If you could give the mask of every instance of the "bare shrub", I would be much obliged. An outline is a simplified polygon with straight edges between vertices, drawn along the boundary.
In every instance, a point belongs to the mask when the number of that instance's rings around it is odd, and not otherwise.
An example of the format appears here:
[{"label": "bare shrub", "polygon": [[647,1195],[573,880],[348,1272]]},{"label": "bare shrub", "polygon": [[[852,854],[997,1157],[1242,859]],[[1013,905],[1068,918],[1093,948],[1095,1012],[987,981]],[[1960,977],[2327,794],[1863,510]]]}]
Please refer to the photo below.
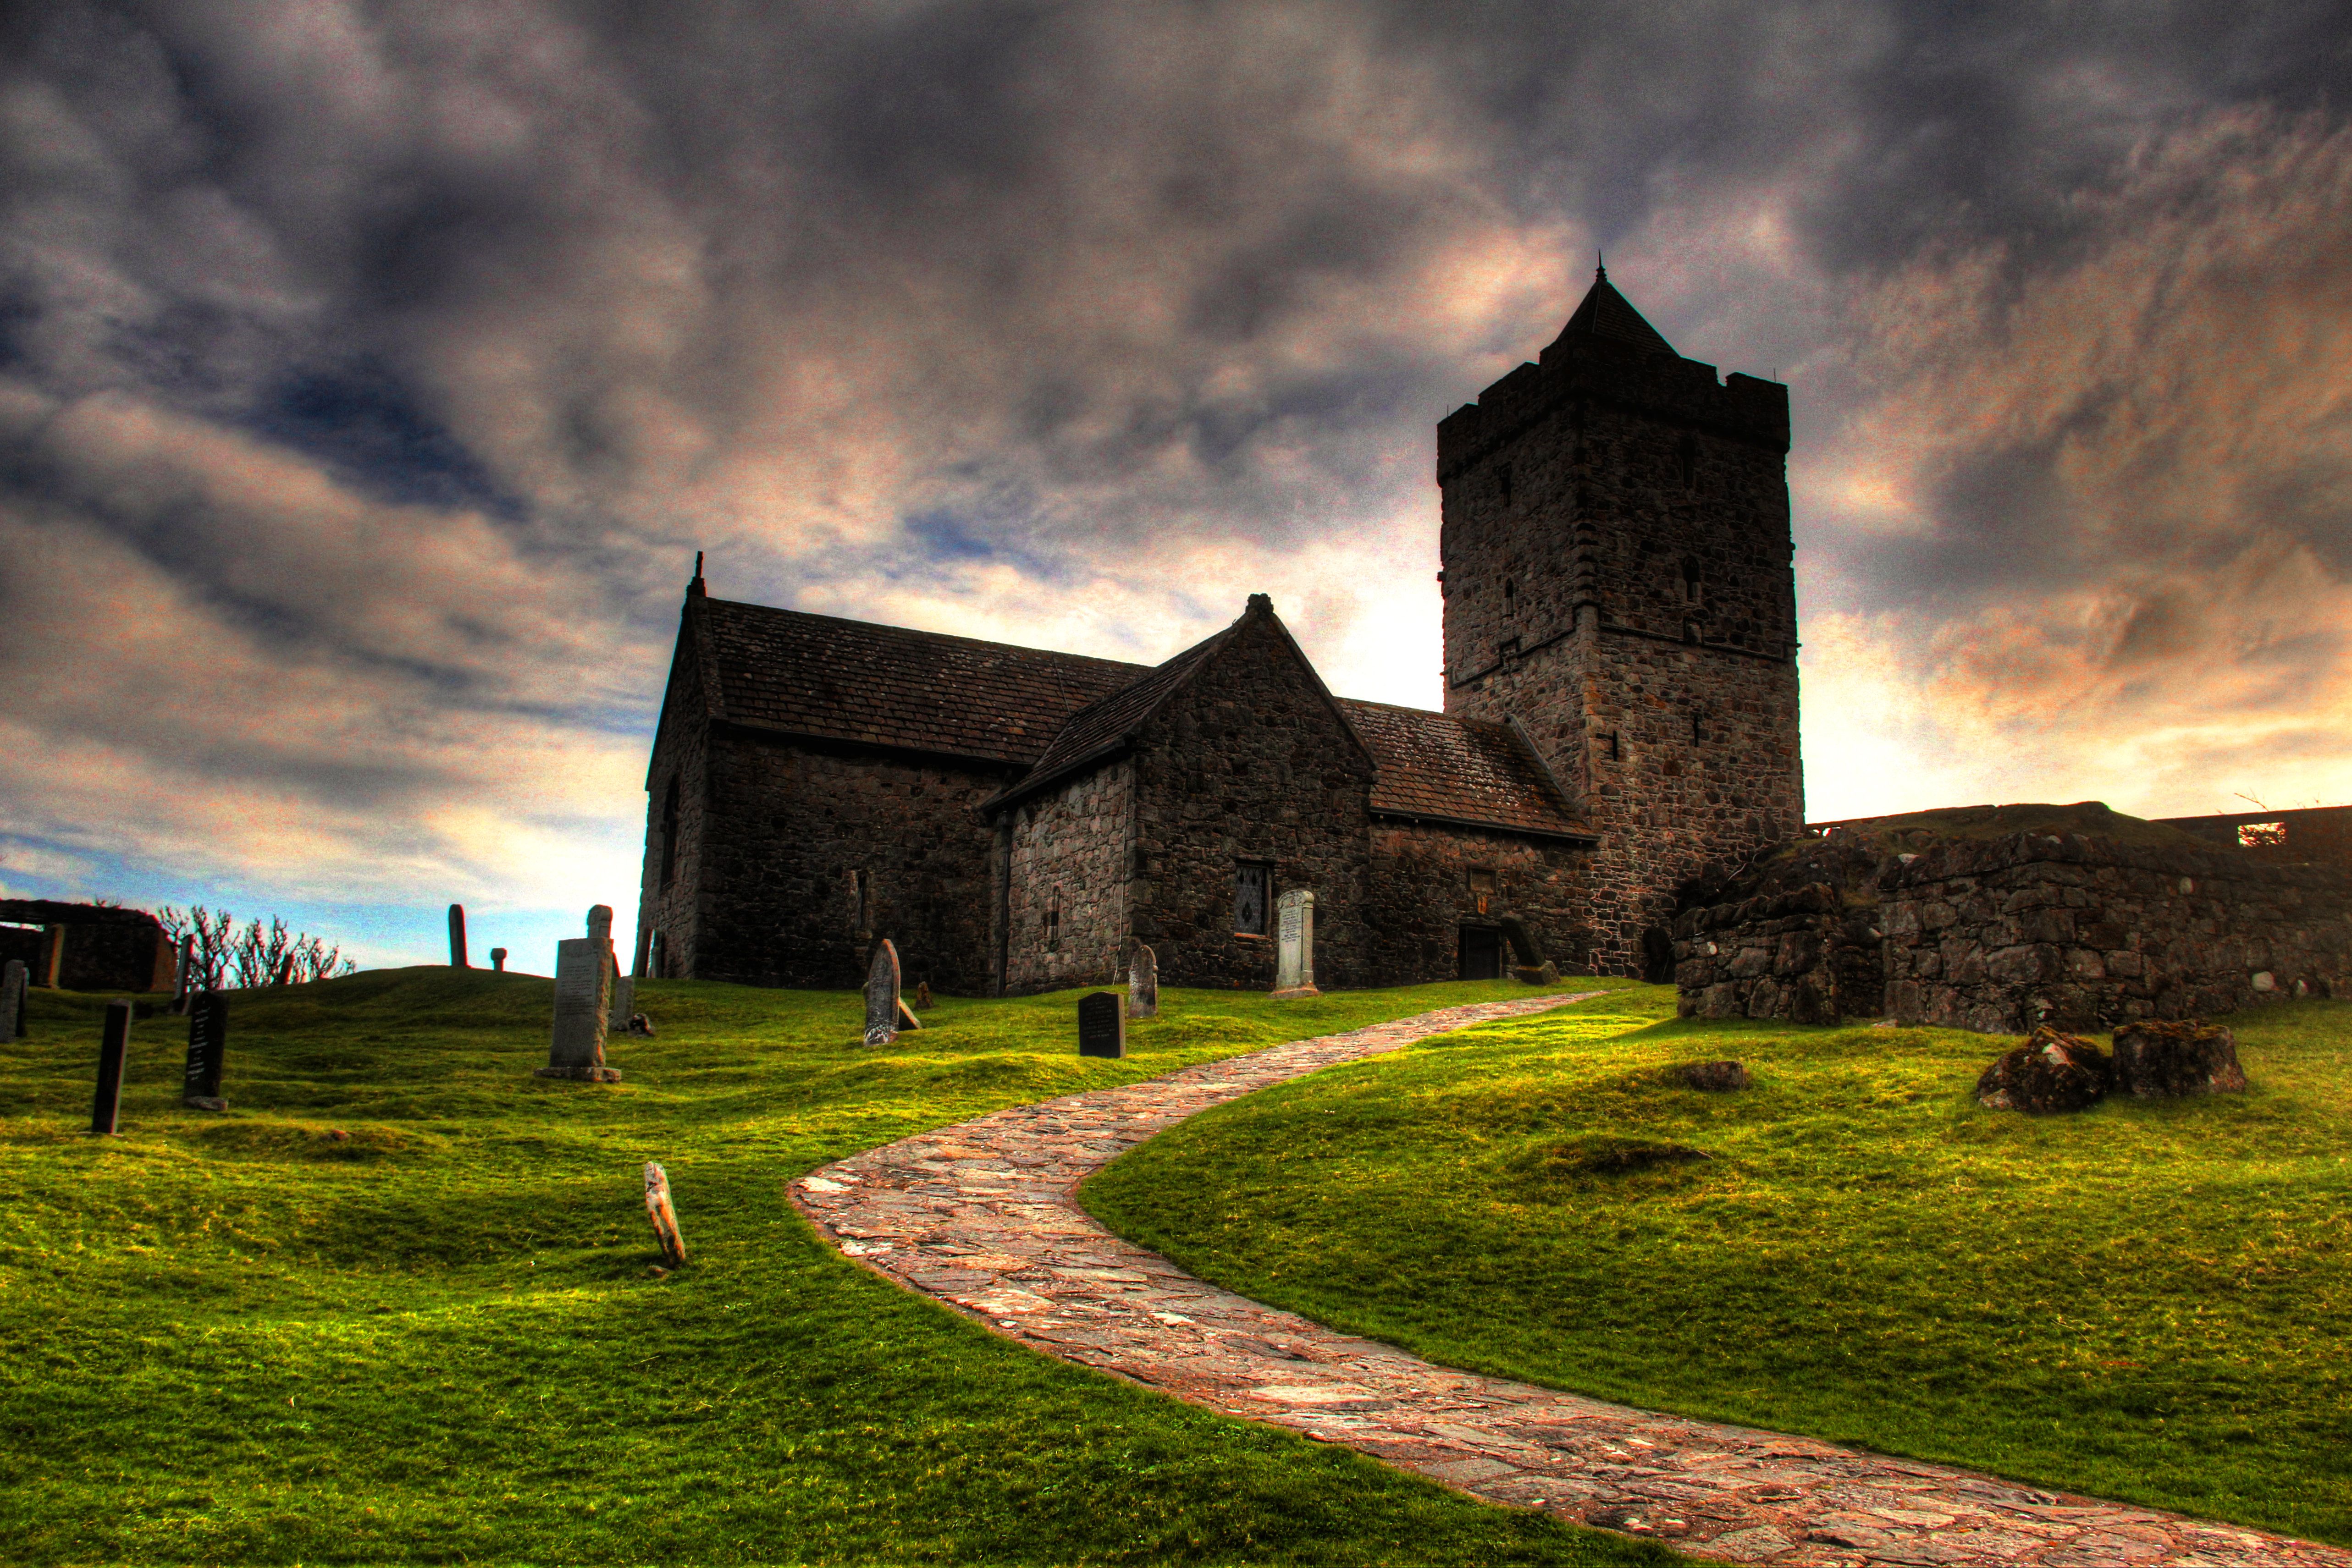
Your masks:
[{"label": "bare shrub", "polygon": [[157,919],[175,944],[184,937],[191,938],[189,988],[194,990],[248,988],[302,983],[356,971],[356,964],[317,937],[290,930],[279,917],[255,918],[240,927],[230,911],[193,906],[185,912],[168,904],[157,912]]}]

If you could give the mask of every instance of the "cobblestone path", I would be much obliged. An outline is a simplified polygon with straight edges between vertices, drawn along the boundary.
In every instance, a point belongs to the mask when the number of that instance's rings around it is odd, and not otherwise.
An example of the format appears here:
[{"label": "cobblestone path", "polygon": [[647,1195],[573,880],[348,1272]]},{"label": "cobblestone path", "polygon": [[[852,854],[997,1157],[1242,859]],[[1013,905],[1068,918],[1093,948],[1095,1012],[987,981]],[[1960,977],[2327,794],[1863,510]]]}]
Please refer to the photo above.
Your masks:
[{"label": "cobblestone path", "polygon": [[2111,1568],[2159,1564],[2352,1566],[2352,1552],[1780,1435],[1634,1409],[1434,1365],[1378,1342],[1344,1335],[1194,1280],[1163,1259],[1111,1235],[1076,1206],[1077,1183],[1111,1158],[1187,1116],[1276,1082],[1479,1021],[1549,1009],[1584,998],[1550,996],[1451,1009],[1181,1070],[1158,1079],[1008,1110],[895,1143],[822,1168],[792,1184],[796,1204],[845,1253],[1027,1345],[1217,1410],[1340,1443],[1481,1498],[1670,1542],[1710,1558],[1793,1565],[1914,1564]]}]

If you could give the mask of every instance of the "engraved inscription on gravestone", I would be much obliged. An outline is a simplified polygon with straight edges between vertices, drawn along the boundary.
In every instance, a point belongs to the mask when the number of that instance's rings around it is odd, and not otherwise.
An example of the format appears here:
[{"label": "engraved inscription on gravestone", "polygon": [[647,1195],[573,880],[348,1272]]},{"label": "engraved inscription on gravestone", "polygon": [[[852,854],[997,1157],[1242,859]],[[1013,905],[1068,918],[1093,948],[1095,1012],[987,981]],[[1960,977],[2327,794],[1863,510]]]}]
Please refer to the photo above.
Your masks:
[{"label": "engraved inscription on gravestone", "polygon": [[611,968],[607,943],[592,937],[561,940],[557,946],[553,1026],[549,1065],[536,1071],[539,1076],[576,1079],[592,1082],[618,1082],[622,1074],[604,1064],[604,1046],[610,996]]},{"label": "engraved inscription on gravestone", "polygon": [[227,1022],[226,998],[222,992],[206,990],[196,994],[190,1004],[188,1044],[184,1083],[184,1106],[217,1112],[227,1110],[221,1093]]},{"label": "engraved inscription on gravestone", "polygon": [[1315,895],[1307,890],[1295,889],[1282,893],[1276,902],[1277,974],[1276,987],[1271,995],[1276,998],[1310,997],[1320,995],[1315,985],[1313,957],[1315,909]]},{"label": "engraved inscription on gravestone", "polygon": [[1089,994],[1078,1003],[1079,1055],[1087,1057],[1122,1058],[1126,1055],[1123,1009],[1120,998],[1116,992],[1103,991]]},{"label": "engraved inscription on gravestone", "polygon": [[22,1037],[26,989],[30,974],[23,961],[11,959],[0,972],[0,1040],[11,1040]]},{"label": "engraved inscription on gravestone", "polygon": [[1156,955],[1150,946],[1138,943],[1130,966],[1127,1009],[1127,1016],[1135,1019],[1150,1019],[1158,1017]]},{"label": "engraved inscription on gravestone", "polygon": [[886,1045],[894,1040],[900,1024],[903,1007],[900,995],[901,970],[895,946],[886,937],[877,944],[865,992],[866,1009],[864,1043],[868,1046]]}]

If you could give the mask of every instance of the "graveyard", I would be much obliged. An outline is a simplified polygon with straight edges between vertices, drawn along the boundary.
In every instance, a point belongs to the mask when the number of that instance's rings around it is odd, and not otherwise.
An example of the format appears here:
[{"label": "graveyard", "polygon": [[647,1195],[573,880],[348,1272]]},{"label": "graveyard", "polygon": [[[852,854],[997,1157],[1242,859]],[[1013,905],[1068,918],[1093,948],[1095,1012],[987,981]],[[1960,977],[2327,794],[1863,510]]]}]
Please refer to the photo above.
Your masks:
[{"label": "graveyard", "polygon": [[[1081,992],[880,1009],[861,993],[637,981],[653,1034],[599,1037],[598,1076],[547,1074],[557,984],[530,975],[429,967],[228,996],[223,1049],[186,1073],[188,1024],[157,997],[129,1009],[116,1136],[88,1134],[108,996],[35,989],[23,1038],[0,1047],[0,1156],[12,1202],[0,1238],[0,1534],[20,1562],[574,1561],[1612,1563],[1674,1561],[1663,1544],[1481,1502],[1341,1448],[1202,1409],[1028,1350],[883,1279],[818,1239],[786,1186],[819,1166],[977,1115],[1464,1003],[1601,990],[1562,1010],[1473,1028],[1251,1093],[1181,1124],[1112,1163],[1080,1195],[1110,1228],[1211,1281],[1454,1365],[1673,1411],[1757,1424],[2339,1542],[2352,1542],[2340,1347],[2352,1327],[2352,1004],[2284,1002],[2232,1018],[2251,1090],[2038,1119],[1983,1110],[1970,1091],[2001,1040],[1970,1033],[1675,1019],[1674,990],[1614,978],[1474,982],[1297,995],[1162,988],[1155,1018],[1082,1010]],[[647,1164],[660,1165],[686,1259],[664,1258],[646,1205]],[[1740,1061],[1746,1086],[1710,1093],[1675,1076],[1682,1063]]]}]

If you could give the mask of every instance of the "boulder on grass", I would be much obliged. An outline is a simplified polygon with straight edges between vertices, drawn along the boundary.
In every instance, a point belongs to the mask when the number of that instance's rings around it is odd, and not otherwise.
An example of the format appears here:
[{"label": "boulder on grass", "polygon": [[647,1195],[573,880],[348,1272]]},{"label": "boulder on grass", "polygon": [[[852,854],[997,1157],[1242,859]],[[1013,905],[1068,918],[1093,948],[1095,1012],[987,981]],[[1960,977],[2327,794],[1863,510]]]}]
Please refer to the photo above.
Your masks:
[{"label": "boulder on grass", "polygon": [[1715,1092],[1735,1091],[1750,1087],[1751,1079],[1744,1065],[1737,1061],[1683,1063],[1674,1071],[1686,1085],[1695,1089]]},{"label": "boulder on grass", "polygon": [[2244,1091],[2248,1085],[2235,1051],[2233,1036],[2226,1027],[2195,1020],[2146,1021],[2123,1025],[2115,1033],[2114,1077],[2116,1089],[2141,1097],[2170,1097]]},{"label": "boulder on grass", "polygon": [[2004,1054],[1984,1071],[1976,1088],[1977,1098],[1986,1108],[2015,1110],[2032,1115],[2085,1110],[2104,1097],[2113,1079],[2110,1060],[2092,1043],[2042,1026],[2017,1048]]}]

